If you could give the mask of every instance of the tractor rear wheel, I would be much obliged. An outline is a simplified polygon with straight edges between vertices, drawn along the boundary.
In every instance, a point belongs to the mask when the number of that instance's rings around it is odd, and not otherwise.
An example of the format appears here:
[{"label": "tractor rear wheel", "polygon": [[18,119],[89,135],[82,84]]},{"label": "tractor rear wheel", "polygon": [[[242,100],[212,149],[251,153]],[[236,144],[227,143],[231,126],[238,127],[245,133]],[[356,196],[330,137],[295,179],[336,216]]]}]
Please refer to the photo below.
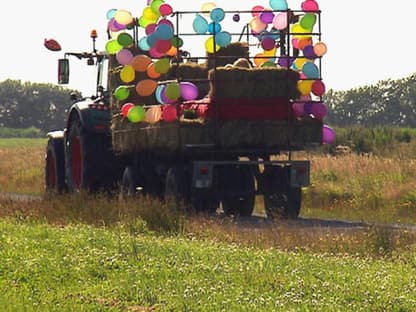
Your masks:
[{"label": "tractor rear wheel", "polygon": [[47,145],[45,159],[45,191],[49,193],[61,193],[66,190],[65,175],[65,169],[64,146],[64,142],[63,138],[49,138]]}]

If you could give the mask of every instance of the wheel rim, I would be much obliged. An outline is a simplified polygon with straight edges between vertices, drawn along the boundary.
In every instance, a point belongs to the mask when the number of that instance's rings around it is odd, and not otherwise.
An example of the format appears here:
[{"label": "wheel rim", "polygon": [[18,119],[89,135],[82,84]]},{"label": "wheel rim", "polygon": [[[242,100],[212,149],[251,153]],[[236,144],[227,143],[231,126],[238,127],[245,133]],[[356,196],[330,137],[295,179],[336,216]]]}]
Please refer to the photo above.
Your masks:
[{"label": "wheel rim", "polygon": [[48,152],[47,159],[47,185],[49,189],[55,189],[56,187],[56,163],[55,159],[50,152],[49,154]]},{"label": "wheel rim", "polygon": [[71,149],[71,154],[72,164],[71,169],[72,183],[73,185],[77,190],[80,189],[81,183],[82,175],[81,146],[80,137],[76,137],[72,140],[71,144],[72,148]]}]

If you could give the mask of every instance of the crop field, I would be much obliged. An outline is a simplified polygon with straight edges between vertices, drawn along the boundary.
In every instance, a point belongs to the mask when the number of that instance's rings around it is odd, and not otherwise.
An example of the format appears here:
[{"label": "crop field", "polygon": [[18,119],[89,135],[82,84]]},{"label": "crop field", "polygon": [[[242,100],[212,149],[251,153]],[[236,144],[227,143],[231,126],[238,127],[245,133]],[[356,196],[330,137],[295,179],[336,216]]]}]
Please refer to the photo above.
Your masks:
[{"label": "crop field", "polygon": [[[56,198],[43,195],[43,164],[45,139],[0,139],[0,192],[41,195],[39,200],[16,201],[0,197],[0,305],[3,311],[251,311],[335,311],[413,311],[416,304],[416,235],[413,231],[397,230],[387,227],[340,229],[313,227],[296,228],[290,223],[251,222],[217,217],[190,216],[170,209],[169,205],[150,198],[124,201],[117,198],[64,195]],[[340,156],[314,154],[306,156],[311,158],[312,187],[306,189],[302,217],[355,220],[376,223],[416,224],[416,163],[409,157],[398,158],[351,154]]]}]

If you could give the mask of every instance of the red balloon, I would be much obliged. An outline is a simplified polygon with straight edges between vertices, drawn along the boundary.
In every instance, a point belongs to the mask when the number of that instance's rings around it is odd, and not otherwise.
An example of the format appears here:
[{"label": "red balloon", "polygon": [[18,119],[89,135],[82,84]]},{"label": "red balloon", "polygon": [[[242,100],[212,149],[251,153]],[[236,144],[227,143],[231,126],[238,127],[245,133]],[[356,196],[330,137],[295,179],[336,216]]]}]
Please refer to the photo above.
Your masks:
[{"label": "red balloon", "polygon": [[314,95],[319,96],[323,96],[325,94],[326,90],[325,84],[320,80],[317,80],[313,82],[311,90]]},{"label": "red balloon", "polygon": [[56,40],[52,39],[44,39],[44,46],[48,49],[52,51],[59,51],[61,50],[61,46],[60,45]]},{"label": "red balloon", "polygon": [[128,113],[128,112],[131,108],[135,106],[133,103],[127,103],[123,105],[121,110],[122,116],[127,117]]},{"label": "red balloon", "polygon": [[166,122],[172,122],[176,120],[177,118],[177,110],[175,105],[164,105],[162,109],[162,119]]}]

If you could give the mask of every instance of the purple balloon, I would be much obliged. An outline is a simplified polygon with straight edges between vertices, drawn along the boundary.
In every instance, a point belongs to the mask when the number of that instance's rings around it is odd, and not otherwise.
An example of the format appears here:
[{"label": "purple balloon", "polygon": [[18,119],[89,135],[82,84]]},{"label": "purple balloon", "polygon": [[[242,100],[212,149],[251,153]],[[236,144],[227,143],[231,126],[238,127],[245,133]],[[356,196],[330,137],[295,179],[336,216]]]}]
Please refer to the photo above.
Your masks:
[{"label": "purple balloon", "polygon": [[311,45],[309,45],[304,47],[303,52],[304,56],[309,59],[313,59],[317,58],[317,56],[314,51],[314,47]]},{"label": "purple balloon", "polygon": [[322,102],[316,102],[312,107],[311,112],[314,117],[319,120],[323,120],[326,116],[328,112],[328,109],[326,105]]},{"label": "purple balloon", "polygon": [[273,12],[269,11],[265,11],[260,14],[260,19],[263,23],[268,24],[272,23],[274,18],[274,16]]},{"label": "purple balloon", "polygon": [[312,114],[313,112],[313,106],[316,104],[313,102],[308,102],[304,104],[304,113],[308,115]]},{"label": "purple balloon", "polygon": [[279,58],[278,63],[278,65],[281,65],[279,66],[289,68],[293,63],[295,59],[294,57],[290,57],[285,55],[283,55]]},{"label": "purple balloon", "polygon": [[118,23],[117,22],[113,17],[108,23],[108,28],[110,31],[117,32],[125,29],[127,27],[124,25],[122,25]]},{"label": "purple balloon", "polygon": [[264,50],[269,51],[273,49],[274,48],[276,44],[275,40],[271,37],[264,37],[261,41],[261,45]]},{"label": "purple balloon", "polygon": [[325,144],[330,144],[334,142],[336,137],[335,131],[330,127],[327,125],[323,125],[322,139],[322,143]]},{"label": "purple balloon", "polygon": [[180,85],[181,96],[184,100],[188,101],[189,100],[195,100],[198,96],[198,89],[196,85],[190,82],[181,82]]}]

